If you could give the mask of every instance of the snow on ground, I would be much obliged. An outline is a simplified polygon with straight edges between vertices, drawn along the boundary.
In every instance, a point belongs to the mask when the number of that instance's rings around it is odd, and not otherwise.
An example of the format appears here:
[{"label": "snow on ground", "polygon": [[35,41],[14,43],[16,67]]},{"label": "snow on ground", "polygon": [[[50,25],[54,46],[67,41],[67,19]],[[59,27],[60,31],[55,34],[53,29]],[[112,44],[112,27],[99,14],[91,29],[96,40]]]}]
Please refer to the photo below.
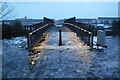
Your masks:
[{"label": "snow on ground", "polygon": [[[107,46],[109,47],[107,48],[102,49],[104,50],[93,50],[93,51],[96,56],[94,61],[93,62],[97,64],[94,64],[95,69],[94,69],[93,73],[99,76],[100,77],[104,78],[105,77],[110,78],[114,78],[119,77],[120,79],[119,68],[119,58],[120,60],[119,55],[120,55],[118,51],[118,37],[107,36],[105,40],[107,41],[105,41]],[[96,74],[97,73],[99,74]]]},{"label": "snow on ground", "polygon": [[25,48],[27,40],[26,38],[22,37],[15,37],[17,38],[13,38],[9,40],[6,39],[2,40],[2,51],[3,49],[2,54],[2,77],[5,78],[14,78],[25,77],[25,75],[29,69],[28,58],[27,59],[28,52]]},{"label": "snow on ground", "polygon": [[119,40],[115,37],[106,37],[106,44],[108,47],[107,49],[101,50],[95,50],[95,49],[91,51],[89,50],[89,46],[85,45],[73,32],[70,32],[68,28],[63,28],[68,31],[64,32],[62,32],[62,41],[63,45],[62,46],[58,46],[59,39],[58,35],[60,34],[54,30],[57,30],[57,28],[51,28],[50,30],[49,37],[46,41],[45,45],[42,45],[47,48],[42,50],[44,51],[39,56],[39,60],[32,70],[30,71],[29,69],[28,52],[25,48],[27,42],[26,38],[22,37],[14,38],[10,40],[4,40],[2,41],[3,47],[3,61],[2,59],[3,65],[3,77],[6,78],[87,78],[91,77],[92,78],[116,78],[120,77],[120,76],[118,73],[118,51],[117,40]]},{"label": "snow on ground", "polygon": [[[10,39],[6,39],[2,40],[3,46],[4,46],[4,45],[9,46],[13,45],[20,48],[26,48],[27,46],[27,39],[24,37],[17,37]],[[3,48],[4,48],[4,47],[3,47]]]}]

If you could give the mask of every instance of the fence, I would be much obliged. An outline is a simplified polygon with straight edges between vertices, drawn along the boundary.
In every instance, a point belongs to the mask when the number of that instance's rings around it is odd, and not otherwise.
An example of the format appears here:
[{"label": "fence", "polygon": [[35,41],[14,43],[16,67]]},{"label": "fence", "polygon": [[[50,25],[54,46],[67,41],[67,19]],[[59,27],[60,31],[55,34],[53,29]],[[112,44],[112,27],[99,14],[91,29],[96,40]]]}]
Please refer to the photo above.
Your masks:
[{"label": "fence", "polygon": [[86,24],[75,22],[73,18],[73,21],[65,21],[63,25],[69,28],[74,32],[77,33],[77,37],[78,35],[81,39],[82,40],[89,46],[92,48],[93,46],[93,42],[94,30],[94,26]]},{"label": "fence", "polygon": [[[28,35],[27,37],[28,41],[28,45],[29,50],[30,52],[31,48],[35,46],[36,44],[40,39],[41,38],[42,38],[44,32],[51,27],[55,26],[54,25],[54,22],[50,22],[51,20],[49,22],[48,18],[47,20],[44,20],[44,22],[32,25],[28,26],[25,26],[26,31],[27,29]],[[45,18],[44,17],[44,19],[45,19]]]}]

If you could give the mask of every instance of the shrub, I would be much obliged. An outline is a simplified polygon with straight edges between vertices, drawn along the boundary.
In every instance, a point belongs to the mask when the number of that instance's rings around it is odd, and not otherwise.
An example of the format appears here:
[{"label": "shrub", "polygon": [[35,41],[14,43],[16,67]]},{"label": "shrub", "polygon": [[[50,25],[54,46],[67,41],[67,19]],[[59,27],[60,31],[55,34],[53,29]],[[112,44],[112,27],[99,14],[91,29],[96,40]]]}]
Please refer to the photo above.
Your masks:
[{"label": "shrub", "polygon": [[15,37],[25,36],[26,34],[26,32],[23,27],[20,21],[18,20],[13,21],[11,24],[4,24],[3,22],[2,27],[2,39],[6,39],[4,38],[9,39]]}]

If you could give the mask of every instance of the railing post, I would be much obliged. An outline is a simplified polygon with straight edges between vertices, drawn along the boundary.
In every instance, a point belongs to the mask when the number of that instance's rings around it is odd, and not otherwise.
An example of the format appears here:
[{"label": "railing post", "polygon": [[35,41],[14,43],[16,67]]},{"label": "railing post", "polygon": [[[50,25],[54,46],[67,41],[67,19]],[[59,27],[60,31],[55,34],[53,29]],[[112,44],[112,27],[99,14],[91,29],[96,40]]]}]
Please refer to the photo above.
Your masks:
[{"label": "railing post", "polygon": [[28,37],[28,49],[30,52],[30,38],[29,33],[27,39]]},{"label": "railing post", "polygon": [[[90,37],[91,39],[91,34],[88,34],[88,44],[91,45],[91,42]],[[92,26],[88,25],[89,31],[92,31],[90,29],[92,28],[90,27]]]},{"label": "railing post", "polygon": [[94,26],[92,26],[92,30],[90,31],[92,31],[91,38],[91,49],[93,49],[93,45],[94,33]]},{"label": "railing post", "polygon": [[31,35],[28,34],[31,32],[31,26],[27,26],[27,40],[28,48],[29,52],[31,49]]},{"label": "railing post", "polygon": [[32,32],[32,26],[30,26],[30,32]]},{"label": "railing post", "polygon": [[59,30],[59,46],[63,45],[62,44],[62,39],[61,34],[61,30]]},{"label": "railing post", "polygon": [[91,34],[91,45],[90,46],[92,50],[93,48],[93,34]]}]

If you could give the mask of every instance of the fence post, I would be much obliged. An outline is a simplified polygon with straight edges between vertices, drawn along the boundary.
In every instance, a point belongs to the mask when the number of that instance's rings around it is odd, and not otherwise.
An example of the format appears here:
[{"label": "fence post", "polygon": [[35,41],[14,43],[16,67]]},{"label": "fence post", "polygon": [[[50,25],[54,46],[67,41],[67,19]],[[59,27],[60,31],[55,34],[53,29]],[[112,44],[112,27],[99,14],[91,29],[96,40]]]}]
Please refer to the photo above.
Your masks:
[{"label": "fence post", "polygon": [[59,46],[63,45],[62,44],[62,39],[61,34],[61,30],[59,30]]}]

